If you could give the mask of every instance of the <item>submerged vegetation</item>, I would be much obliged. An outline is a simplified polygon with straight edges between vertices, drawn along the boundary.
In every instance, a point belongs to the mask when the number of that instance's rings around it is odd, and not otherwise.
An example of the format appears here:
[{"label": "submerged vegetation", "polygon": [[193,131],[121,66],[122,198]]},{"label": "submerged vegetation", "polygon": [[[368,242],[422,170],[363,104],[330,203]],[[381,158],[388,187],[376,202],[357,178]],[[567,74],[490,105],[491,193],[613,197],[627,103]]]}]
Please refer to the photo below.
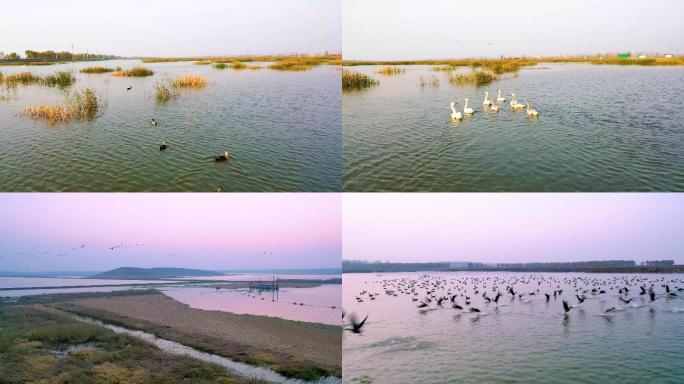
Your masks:
[{"label": "submerged vegetation", "polygon": [[29,106],[24,109],[23,114],[28,117],[39,120],[44,120],[51,124],[64,123],[69,123],[74,121],[91,120],[97,117],[102,108],[102,104],[94,90],[86,87],[85,89],[79,90],[66,94],[64,104],[46,104]]},{"label": "submerged vegetation", "polygon": [[376,73],[389,76],[401,74],[405,73],[405,69],[401,68],[397,66],[384,66],[377,70]]},{"label": "submerged vegetation", "polygon": [[190,89],[194,88],[197,89],[205,87],[208,84],[207,79],[200,75],[184,75],[172,80],[168,80],[155,84],[155,99],[159,102],[166,102],[180,95],[180,89]]},{"label": "submerged vegetation", "polygon": [[342,89],[344,90],[361,89],[371,87],[379,84],[380,82],[367,75],[362,73],[344,70],[342,74]]},{"label": "submerged vegetation", "polygon": [[493,72],[488,70],[472,70],[471,72],[465,73],[448,73],[448,79],[451,84],[462,86],[463,85],[473,85],[477,86],[486,85],[498,79],[498,75]]},{"label": "submerged vegetation", "polygon": [[428,86],[435,87],[439,87],[440,83],[440,79],[435,76],[431,76],[433,77],[428,80],[426,80],[422,77],[420,77],[420,81],[419,85],[422,87]]},{"label": "submerged vegetation", "polygon": [[114,72],[114,69],[98,66],[95,66],[91,67],[86,67],[80,70],[81,73],[90,74],[96,74],[103,73]]},{"label": "submerged vegetation", "polygon": [[128,70],[119,69],[113,73],[114,76],[135,77],[143,77],[155,75],[153,71],[147,68],[143,67],[135,67]]},{"label": "submerged vegetation", "polygon": [[148,343],[126,335],[118,335],[102,327],[78,322],[66,313],[38,305],[29,306],[0,304],[0,381],[7,383],[168,383],[174,384],[208,382],[231,383],[257,383],[252,380],[231,375],[228,371],[221,367],[183,356],[169,354]]},{"label": "submerged vegetation", "polygon": [[42,76],[37,75],[27,71],[7,75],[3,77],[0,75],[0,80],[2,80],[7,87],[14,87],[18,85],[22,85],[39,84],[47,86],[56,86],[64,88],[72,85],[76,80],[75,76],[70,72],[66,71],[62,71]]}]

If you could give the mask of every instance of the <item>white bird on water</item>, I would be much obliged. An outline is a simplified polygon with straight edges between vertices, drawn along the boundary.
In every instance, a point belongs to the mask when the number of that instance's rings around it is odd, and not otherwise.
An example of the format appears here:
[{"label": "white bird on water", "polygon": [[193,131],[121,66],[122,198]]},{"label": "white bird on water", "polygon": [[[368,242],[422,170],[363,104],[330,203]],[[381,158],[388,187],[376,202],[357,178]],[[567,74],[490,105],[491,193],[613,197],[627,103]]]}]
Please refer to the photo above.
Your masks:
[{"label": "white bird on water", "polygon": [[539,115],[539,113],[538,111],[534,109],[530,109],[530,104],[528,100],[527,102],[527,110],[526,112],[528,116],[535,117]]},{"label": "white bird on water", "polygon": [[455,108],[455,102],[451,102],[450,106],[451,106],[452,113],[451,116],[452,120],[461,120],[463,117],[464,116],[460,113],[462,112],[457,112]]},{"label": "white bird on water", "polygon": [[486,108],[487,107],[493,104],[491,100],[489,100],[488,95],[489,95],[487,91],[485,91],[485,98],[483,102],[483,104]]},{"label": "white bird on water", "polygon": [[468,107],[468,105],[469,99],[467,98],[464,99],[465,103],[463,112],[466,114],[470,115],[474,114],[474,110],[473,109]]},{"label": "white bird on water", "polygon": [[497,101],[498,103],[502,103],[505,102],[505,98],[501,96],[501,90],[498,90],[498,94]]},{"label": "white bird on water", "polygon": [[510,105],[512,109],[520,109],[525,108],[525,105],[517,102],[515,93],[512,93],[511,98]]}]

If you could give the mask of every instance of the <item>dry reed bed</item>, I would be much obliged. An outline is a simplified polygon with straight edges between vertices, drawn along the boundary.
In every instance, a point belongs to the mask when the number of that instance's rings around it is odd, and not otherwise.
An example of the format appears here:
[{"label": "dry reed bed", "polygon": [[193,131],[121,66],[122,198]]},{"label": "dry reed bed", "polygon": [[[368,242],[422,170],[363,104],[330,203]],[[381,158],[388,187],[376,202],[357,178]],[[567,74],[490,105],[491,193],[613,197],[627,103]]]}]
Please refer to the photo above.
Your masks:
[{"label": "dry reed bed", "polygon": [[115,76],[130,77],[145,77],[154,75],[153,71],[147,68],[143,67],[136,67],[126,70],[119,69],[111,74]]},{"label": "dry reed bed", "polygon": [[30,106],[26,107],[22,113],[23,115],[36,120],[44,120],[53,125],[59,123],[70,123],[74,121],[89,120],[96,118],[101,110],[102,104],[94,90],[89,88],[75,91],[65,95],[65,100],[64,104],[46,104]]},{"label": "dry reed bed", "polygon": [[390,76],[397,75],[405,73],[405,69],[395,66],[384,66],[377,70],[376,73],[383,75]]},{"label": "dry reed bed", "polygon": [[90,74],[94,74],[105,73],[114,72],[115,70],[111,68],[104,67],[98,66],[94,66],[92,67],[86,67],[81,69],[80,71],[81,73]]},{"label": "dry reed bed", "polygon": [[380,82],[367,75],[359,72],[355,72],[343,70],[342,77],[342,90],[357,90],[374,86],[379,84]]},{"label": "dry reed bed", "polygon": [[155,89],[155,99],[159,102],[166,102],[180,95],[179,91],[183,89],[197,89],[204,88],[208,83],[205,77],[200,75],[184,75],[172,80],[168,80],[156,84]]},{"label": "dry reed bed", "polygon": [[68,87],[72,85],[76,80],[75,76],[70,72],[62,71],[42,76],[37,75],[27,71],[26,71],[0,76],[0,80],[2,80],[7,87],[15,87],[19,85],[24,85],[39,84],[47,86]]},{"label": "dry reed bed", "polygon": [[487,70],[473,70],[468,73],[448,73],[447,77],[450,83],[454,85],[462,86],[467,85],[472,85],[479,86],[486,85],[498,79],[498,75],[491,71]]}]

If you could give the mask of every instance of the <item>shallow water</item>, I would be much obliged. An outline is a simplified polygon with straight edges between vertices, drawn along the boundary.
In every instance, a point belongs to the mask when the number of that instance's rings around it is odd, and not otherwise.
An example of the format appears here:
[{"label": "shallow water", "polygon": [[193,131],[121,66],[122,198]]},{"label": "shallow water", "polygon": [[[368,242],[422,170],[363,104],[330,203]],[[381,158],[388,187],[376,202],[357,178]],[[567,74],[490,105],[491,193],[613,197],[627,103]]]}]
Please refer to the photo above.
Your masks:
[{"label": "shallow water", "polygon": [[278,292],[241,289],[225,289],[180,287],[162,289],[162,292],[172,298],[193,308],[208,310],[217,310],[241,314],[247,314],[276,317],[290,320],[339,325],[341,320],[341,284],[329,284],[310,288],[281,288]]},{"label": "shallow water", "polygon": [[[680,100],[684,91],[684,69],[679,67],[601,66],[586,64],[544,64],[520,70],[518,76],[509,75],[482,88],[451,86],[443,72],[434,72],[431,66],[406,66],[406,74],[391,76],[376,75],[377,66],[359,66],[350,69],[367,73],[380,80],[380,85],[361,91],[345,92],[342,98],[344,175],[343,187],[344,191],[683,191],[684,186],[684,112]],[[484,91],[495,97],[499,88],[508,101],[513,91],[521,103],[528,99],[541,115],[535,119],[527,118],[525,111],[511,111],[507,103],[499,114],[483,110]],[[462,110],[465,96],[470,98],[470,106],[477,112],[459,123],[451,123],[450,101],[457,101],[457,109]],[[442,83],[439,87],[419,87],[419,78],[429,79],[436,75]]]},{"label": "shallow water", "polygon": [[[9,92],[10,100],[0,102],[0,191],[215,191],[220,184],[225,191],[335,191],[340,189],[341,172],[340,71],[334,66],[322,66],[303,72],[217,70],[208,65],[195,65],[191,62],[142,64],[156,72],[154,76],[143,78],[114,77],[109,74],[77,74],[77,81],[71,88],[93,87],[106,103],[103,115],[93,121],[51,126],[44,122],[31,120],[17,115],[30,104],[63,102],[61,90],[39,86],[21,86]],[[159,105],[154,98],[154,87],[157,82],[185,74],[202,74],[210,81],[206,89],[185,91],[176,99]],[[96,65],[128,68],[141,65],[138,60],[53,65],[41,67],[0,67],[3,74],[27,70],[41,74]],[[233,152],[235,157],[227,163],[215,163],[212,158],[225,150]],[[161,152],[158,145],[162,139],[170,145],[168,150]],[[151,117],[160,122],[157,127],[150,126]],[[0,94],[8,92],[2,87]]]},{"label": "shallow water", "polygon": [[119,280],[97,279],[73,278],[46,278],[24,277],[0,277],[0,288],[19,288],[42,287],[62,287],[75,286],[98,285],[129,285],[134,284],[138,285],[142,284],[159,283],[165,283],[169,281],[161,280]]},{"label": "shallow water", "polygon": [[[274,383],[293,384],[302,384],[306,382],[296,379],[290,379],[266,368],[253,366],[231,360],[227,358],[216,355],[203,352],[176,342],[156,337],[156,336],[142,331],[132,330],[118,326],[106,324],[98,320],[80,316],[72,316],[77,320],[85,323],[92,324],[104,327],[118,334],[123,334],[134,337],[155,345],[162,350],[169,353],[188,356],[203,361],[221,366],[238,375]],[[328,377],[316,381],[316,383],[325,384],[332,384],[341,382],[338,378]]]},{"label": "shallow water", "polygon": [[[675,298],[666,298],[660,285],[671,279],[670,286],[684,287],[684,275],[555,274],[477,273],[440,273],[344,274],[343,279],[343,303],[347,320],[353,313],[361,318],[369,316],[361,334],[345,332],[343,343],[343,382],[352,383],[365,378],[374,383],[585,383],[680,383],[684,375],[684,291]],[[398,285],[407,286],[409,281],[442,281],[447,289],[436,289],[435,296],[447,295],[447,290],[472,297],[471,305],[466,307],[464,295],[454,300],[465,308],[476,307],[483,311],[479,314],[452,308],[448,298],[441,308],[433,301],[422,311],[412,299],[412,294],[386,295],[383,282],[393,291],[392,284],[401,281]],[[594,295],[589,292],[583,304],[564,315],[562,299],[576,306],[575,287],[590,289],[595,285],[586,281],[614,281],[602,285],[608,293]],[[638,286],[647,280],[654,283],[658,298],[653,302],[640,294]],[[630,281],[630,296],[636,298],[629,305],[619,302],[617,289]],[[483,290],[492,298],[494,285],[503,293],[498,304],[484,304]],[[522,299],[511,299],[504,286],[514,281],[515,293],[524,293]],[[547,301],[542,293],[552,293],[559,285],[564,290],[560,297]],[[364,291],[381,293],[374,301],[359,292]],[[419,288],[418,300],[423,300],[427,290]],[[468,287],[466,291],[455,291],[456,285]],[[609,307],[618,307],[615,311],[604,313]],[[357,303],[355,296],[362,296],[363,302]],[[474,286],[479,286],[479,294],[474,294]]]}]

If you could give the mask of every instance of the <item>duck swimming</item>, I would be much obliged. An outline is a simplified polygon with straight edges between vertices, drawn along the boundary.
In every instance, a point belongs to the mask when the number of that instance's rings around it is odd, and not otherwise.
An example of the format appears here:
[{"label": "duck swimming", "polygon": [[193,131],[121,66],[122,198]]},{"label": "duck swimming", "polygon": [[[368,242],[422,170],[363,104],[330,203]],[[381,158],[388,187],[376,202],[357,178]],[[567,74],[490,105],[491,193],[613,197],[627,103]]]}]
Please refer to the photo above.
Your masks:
[{"label": "duck swimming", "polygon": [[160,151],[162,151],[168,148],[168,146],[164,140],[163,139],[160,143],[160,147],[159,145]]},{"label": "duck swimming", "polygon": [[215,157],[215,161],[218,162],[223,161],[227,161],[228,159],[231,155],[228,151],[226,151],[221,155],[219,155]]},{"label": "duck swimming", "polygon": [[151,124],[154,126],[158,125],[157,124],[156,120],[153,118],[151,120]]}]

